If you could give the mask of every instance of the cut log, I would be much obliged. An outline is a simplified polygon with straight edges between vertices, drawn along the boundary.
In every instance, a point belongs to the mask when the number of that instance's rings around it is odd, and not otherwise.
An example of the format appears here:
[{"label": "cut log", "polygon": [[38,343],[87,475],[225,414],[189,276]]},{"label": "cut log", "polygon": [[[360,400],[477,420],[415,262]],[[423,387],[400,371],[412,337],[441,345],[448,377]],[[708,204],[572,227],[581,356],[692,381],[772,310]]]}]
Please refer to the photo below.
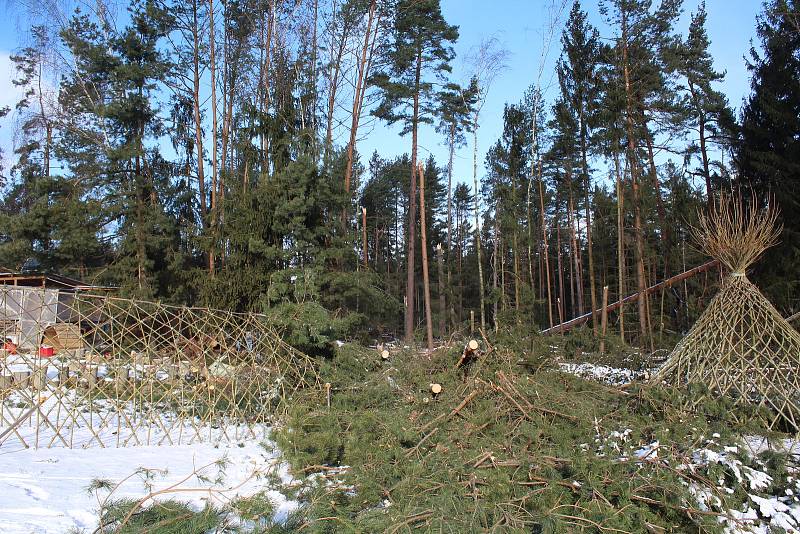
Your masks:
[{"label": "cut log", "polygon": [[[719,261],[713,260],[672,277],[647,288],[645,291],[632,294],[624,298],[609,305],[605,309],[606,313],[617,310],[622,306],[631,302],[637,301],[643,293],[650,295],[660,290],[670,287],[675,284],[698,274],[711,270],[719,265]],[[555,333],[561,333],[587,322],[592,317],[592,313],[588,313],[544,330],[541,333],[545,335]],[[595,313],[603,313],[602,309]]]},{"label": "cut log", "polygon": [[441,393],[443,388],[441,384],[437,383],[433,383],[431,384],[430,385],[430,390],[433,395],[437,395]]},{"label": "cut log", "polygon": [[388,350],[384,349],[381,353],[381,358],[384,360],[388,360],[390,356],[390,354]]},{"label": "cut log", "polygon": [[467,344],[464,349],[460,358],[456,365],[457,368],[461,367],[467,364],[475,358],[479,345],[476,340],[472,339]]}]

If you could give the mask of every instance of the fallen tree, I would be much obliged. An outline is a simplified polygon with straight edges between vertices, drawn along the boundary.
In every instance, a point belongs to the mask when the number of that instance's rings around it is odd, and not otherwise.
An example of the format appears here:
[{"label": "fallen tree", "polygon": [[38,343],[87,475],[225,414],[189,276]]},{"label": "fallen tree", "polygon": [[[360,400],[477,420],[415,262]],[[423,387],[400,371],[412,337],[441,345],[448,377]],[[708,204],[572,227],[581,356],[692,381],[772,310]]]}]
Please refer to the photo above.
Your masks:
[{"label": "fallen tree", "polygon": [[[606,313],[617,310],[626,304],[637,301],[643,293],[650,295],[696,275],[710,270],[719,266],[719,260],[712,260],[710,261],[674,276],[649,287],[645,291],[632,294],[607,306],[605,310]],[[593,312],[587,313],[542,331],[542,334],[562,333],[585,323],[592,318]],[[599,316],[603,313],[603,309],[601,308],[595,312]]]}]

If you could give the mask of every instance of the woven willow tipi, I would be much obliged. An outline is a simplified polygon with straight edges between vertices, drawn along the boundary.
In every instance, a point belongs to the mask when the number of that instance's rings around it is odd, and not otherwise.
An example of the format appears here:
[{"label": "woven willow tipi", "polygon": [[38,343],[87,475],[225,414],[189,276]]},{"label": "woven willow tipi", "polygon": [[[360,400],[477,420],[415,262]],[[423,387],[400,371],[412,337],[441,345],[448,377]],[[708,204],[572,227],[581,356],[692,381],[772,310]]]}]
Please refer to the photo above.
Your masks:
[{"label": "woven willow tipi", "polygon": [[717,209],[708,215],[702,215],[693,236],[709,255],[719,260],[729,272],[719,292],[684,339],[678,344],[654,379],[679,387],[688,384],[702,384],[708,387],[708,395],[732,398],[737,405],[744,403],[767,409],[759,412],[769,414],[765,423],[771,428],[786,425],[800,430],[800,335],[780,314],[747,277],[745,271],[768,248],[776,243],[781,230],[776,223],[777,213],[773,207],[759,209],[754,202],[747,207],[740,196],[730,199],[721,196]]}]

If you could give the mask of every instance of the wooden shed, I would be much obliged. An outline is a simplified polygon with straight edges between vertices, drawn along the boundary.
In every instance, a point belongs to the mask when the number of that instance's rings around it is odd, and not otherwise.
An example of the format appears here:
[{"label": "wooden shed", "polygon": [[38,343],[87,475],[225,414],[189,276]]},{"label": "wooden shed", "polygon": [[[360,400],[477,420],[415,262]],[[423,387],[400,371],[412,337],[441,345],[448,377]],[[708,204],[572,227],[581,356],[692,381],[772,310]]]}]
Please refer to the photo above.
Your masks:
[{"label": "wooden shed", "polygon": [[0,335],[4,340],[9,338],[22,350],[34,350],[43,343],[54,347],[57,351],[61,349],[83,348],[83,342],[80,331],[80,325],[76,324],[71,304],[77,292],[105,292],[114,290],[115,288],[87,283],[68,277],[55,274],[5,271],[0,272]]}]

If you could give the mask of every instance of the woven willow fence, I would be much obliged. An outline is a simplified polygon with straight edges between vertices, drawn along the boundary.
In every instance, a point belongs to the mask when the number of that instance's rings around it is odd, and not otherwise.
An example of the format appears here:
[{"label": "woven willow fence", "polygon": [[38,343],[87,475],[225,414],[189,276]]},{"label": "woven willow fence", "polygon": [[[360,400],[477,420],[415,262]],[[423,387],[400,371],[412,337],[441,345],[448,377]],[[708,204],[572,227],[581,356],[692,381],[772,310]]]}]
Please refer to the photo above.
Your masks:
[{"label": "woven willow fence", "polygon": [[0,447],[98,447],[192,443],[198,440],[238,440],[262,437],[272,420],[283,412],[291,395],[299,389],[320,387],[319,380],[313,360],[282,341],[262,315],[234,313],[211,309],[182,307],[110,297],[42,289],[5,288],[0,288],[0,325],[4,339],[11,339],[13,346],[6,343],[0,363]]}]

